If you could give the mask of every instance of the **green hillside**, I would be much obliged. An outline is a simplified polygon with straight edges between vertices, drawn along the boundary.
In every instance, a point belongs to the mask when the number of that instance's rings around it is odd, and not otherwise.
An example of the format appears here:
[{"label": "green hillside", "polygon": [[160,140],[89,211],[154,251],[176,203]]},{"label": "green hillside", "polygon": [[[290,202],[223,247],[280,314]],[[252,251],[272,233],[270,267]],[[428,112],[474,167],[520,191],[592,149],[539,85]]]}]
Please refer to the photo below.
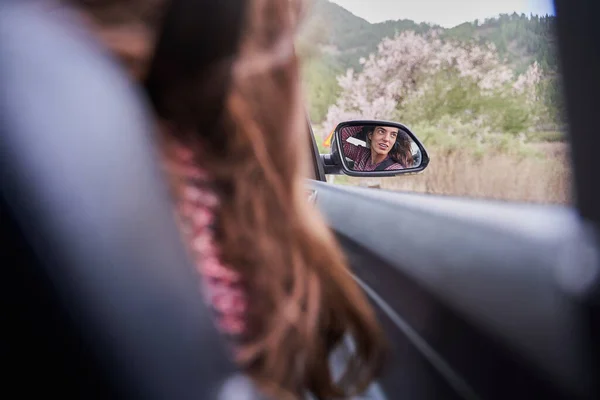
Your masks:
[{"label": "green hillside", "polygon": [[478,21],[465,23],[445,31],[445,36],[460,40],[474,40],[494,43],[502,56],[522,68],[536,60],[545,70],[554,70],[557,66],[557,60],[554,52],[555,46],[555,37],[554,32],[555,16],[527,16],[523,14],[519,15],[515,13],[511,15],[503,14],[498,18],[485,20],[482,24]]},{"label": "green hillside", "polygon": [[299,52],[305,61],[304,66],[304,76],[306,91],[310,105],[311,118],[316,122],[323,120],[329,106],[334,103],[338,90],[335,77],[349,68],[360,70],[359,59],[377,51],[377,46],[384,37],[392,37],[399,32],[412,31],[419,33],[426,33],[434,29],[438,30],[442,39],[451,39],[463,41],[490,42],[495,44],[500,56],[512,64],[517,72],[523,71],[536,60],[550,78],[556,75],[557,63],[555,52],[555,41],[553,33],[555,16],[530,16],[514,14],[504,14],[497,18],[468,22],[449,29],[409,20],[399,20],[373,24],[354,15],[345,9],[327,0],[315,0],[298,42]]}]

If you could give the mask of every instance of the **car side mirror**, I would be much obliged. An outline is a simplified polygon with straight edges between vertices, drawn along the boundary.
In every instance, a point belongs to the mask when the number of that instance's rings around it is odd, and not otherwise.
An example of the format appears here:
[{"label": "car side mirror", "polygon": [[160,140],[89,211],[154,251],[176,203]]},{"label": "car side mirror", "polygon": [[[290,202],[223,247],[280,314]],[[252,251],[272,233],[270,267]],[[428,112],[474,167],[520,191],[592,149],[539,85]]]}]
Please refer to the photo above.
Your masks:
[{"label": "car side mirror", "polygon": [[331,152],[331,161],[341,168],[341,172],[350,176],[372,176],[383,177],[417,173],[423,171],[429,163],[429,157],[427,151],[417,137],[405,125],[395,122],[376,120],[356,120],[339,123],[334,131]]}]

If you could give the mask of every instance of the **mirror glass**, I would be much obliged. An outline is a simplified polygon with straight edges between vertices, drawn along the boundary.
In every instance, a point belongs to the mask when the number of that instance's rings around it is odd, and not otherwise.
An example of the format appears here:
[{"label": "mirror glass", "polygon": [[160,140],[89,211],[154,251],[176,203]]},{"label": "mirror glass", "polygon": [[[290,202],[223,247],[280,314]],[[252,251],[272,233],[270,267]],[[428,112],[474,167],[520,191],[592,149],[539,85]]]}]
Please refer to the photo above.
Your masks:
[{"label": "mirror glass", "polygon": [[367,171],[371,172],[382,171],[392,171],[419,167],[421,163],[421,152],[418,146],[406,131],[396,126],[384,125],[356,125],[342,127],[339,132],[342,146],[340,150],[349,168],[355,171]]}]

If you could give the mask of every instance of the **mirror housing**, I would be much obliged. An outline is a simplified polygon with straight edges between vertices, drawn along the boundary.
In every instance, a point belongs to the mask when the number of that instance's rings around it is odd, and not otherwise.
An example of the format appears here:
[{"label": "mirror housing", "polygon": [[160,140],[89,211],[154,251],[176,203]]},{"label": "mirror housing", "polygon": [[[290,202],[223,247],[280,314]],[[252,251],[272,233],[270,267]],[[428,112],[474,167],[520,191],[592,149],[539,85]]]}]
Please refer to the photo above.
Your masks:
[{"label": "mirror housing", "polygon": [[424,146],[408,127],[396,122],[381,120],[353,120],[339,123],[333,133],[330,155],[323,155],[326,174],[343,174],[355,177],[386,177],[419,173],[423,171],[429,164],[429,156]]}]

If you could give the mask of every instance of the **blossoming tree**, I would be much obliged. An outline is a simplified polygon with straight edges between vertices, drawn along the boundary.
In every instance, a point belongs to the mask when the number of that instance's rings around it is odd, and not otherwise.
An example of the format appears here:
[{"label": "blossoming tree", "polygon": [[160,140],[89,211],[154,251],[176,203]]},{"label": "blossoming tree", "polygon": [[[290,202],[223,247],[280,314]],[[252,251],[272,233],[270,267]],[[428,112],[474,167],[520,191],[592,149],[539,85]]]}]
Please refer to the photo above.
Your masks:
[{"label": "blossoming tree", "polygon": [[542,75],[539,66],[535,63],[522,75],[516,76],[512,68],[500,59],[494,46],[490,44],[466,43],[442,40],[436,31],[420,36],[413,32],[404,32],[392,38],[386,38],[379,44],[377,53],[360,60],[364,68],[359,72],[349,70],[337,79],[342,93],[329,109],[323,126],[327,130],[344,120],[361,119],[391,119],[409,123],[427,122],[433,124],[449,116],[462,122],[472,123],[499,132],[516,132],[524,130],[534,122],[539,102],[537,88]]}]

